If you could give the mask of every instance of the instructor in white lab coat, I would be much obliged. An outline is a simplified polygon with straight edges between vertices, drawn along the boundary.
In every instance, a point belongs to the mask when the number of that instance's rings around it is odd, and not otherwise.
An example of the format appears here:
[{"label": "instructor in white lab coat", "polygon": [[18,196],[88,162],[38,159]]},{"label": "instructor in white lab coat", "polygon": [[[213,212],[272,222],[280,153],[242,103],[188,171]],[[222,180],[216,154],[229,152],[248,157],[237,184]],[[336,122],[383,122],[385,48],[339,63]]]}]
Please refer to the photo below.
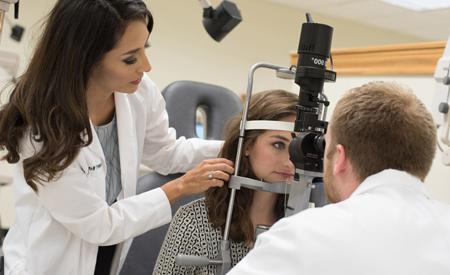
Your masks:
[{"label": "instructor in white lab coat", "polygon": [[450,274],[450,206],[433,200],[426,191],[423,182],[430,169],[436,149],[436,131],[431,115],[420,101],[407,89],[392,83],[375,82],[353,89],[342,98],[337,104],[326,135],[326,146],[324,160],[324,180],[326,193],[330,201],[334,203],[321,208],[307,210],[278,222],[267,232],[259,236],[252,251],[230,271],[228,275],[302,274],[369,275],[389,274],[402,275],[421,275],[425,274],[442,275]]},{"label": "instructor in white lab coat", "polygon": [[[45,28],[27,69],[14,88],[9,101],[0,111],[0,147],[8,150],[6,161],[15,163],[14,180],[16,220],[6,236],[4,247],[6,274],[31,274],[35,275],[66,274],[81,275],[118,273],[133,237],[169,222],[171,218],[170,203],[182,196],[202,192],[213,186],[221,186],[233,171],[233,163],[224,159],[207,159],[217,156],[221,142],[176,138],[174,130],[168,128],[168,119],[163,98],[146,74],[151,68],[144,50],[154,23],[152,17],[142,0],[59,0],[49,15]],[[163,174],[189,171],[182,177],[168,183],[160,188],[135,196],[138,169],[140,162]]]}]

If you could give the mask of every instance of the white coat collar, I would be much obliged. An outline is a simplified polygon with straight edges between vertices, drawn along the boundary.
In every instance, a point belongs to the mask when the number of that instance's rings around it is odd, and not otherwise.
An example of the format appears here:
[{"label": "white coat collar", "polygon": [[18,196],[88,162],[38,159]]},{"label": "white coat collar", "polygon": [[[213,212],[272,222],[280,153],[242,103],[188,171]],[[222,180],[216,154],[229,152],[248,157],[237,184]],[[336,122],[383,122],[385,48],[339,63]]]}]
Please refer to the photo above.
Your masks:
[{"label": "white coat collar", "polygon": [[404,171],[397,170],[393,169],[387,169],[375,174],[370,176],[365,179],[355,190],[350,197],[362,194],[376,188],[386,185],[399,186],[416,189],[419,192],[424,194],[427,198],[431,198],[430,197],[423,184],[423,182],[416,177]]},{"label": "white coat collar", "polygon": [[116,113],[118,132],[119,148],[121,172],[122,187],[124,194],[124,198],[135,194],[136,190],[138,167],[138,153],[135,123],[129,100],[126,94],[117,92],[114,93],[115,99]]}]

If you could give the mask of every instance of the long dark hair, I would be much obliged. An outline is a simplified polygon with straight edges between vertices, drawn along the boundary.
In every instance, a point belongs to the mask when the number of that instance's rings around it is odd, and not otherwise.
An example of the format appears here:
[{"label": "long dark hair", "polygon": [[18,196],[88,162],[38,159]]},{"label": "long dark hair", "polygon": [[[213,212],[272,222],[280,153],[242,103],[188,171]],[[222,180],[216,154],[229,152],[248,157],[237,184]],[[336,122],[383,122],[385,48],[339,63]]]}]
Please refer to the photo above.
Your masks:
[{"label": "long dark hair", "polygon": [[5,159],[10,163],[17,163],[20,158],[22,139],[29,138],[31,143],[38,142],[41,149],[23,160],[24,174],[28,185],[37,191],[37,183],[47,182],[57,177],[59,173],[70,165],[82,147],[89,145],[92,141],[92,135],[86,100],[86,89],[92,70],[108,51],[112,50],[124,32],[128,22],[135,20],[144,20],[150,33],[154,25],[152,16],[142,0],[59,0],[48,16],[42,35],[27,69],[14,88],[8,102],[0,111],[0,149],[7,149]]},{"label": "long dark hair", "polygon": [[[296,114],[296,105],[298,101],[298,96],[283,90],[270,90],[255,94],[252,98],[248,112],[248,120],[273,120],[277,121],[289,116]],[[232,220],[230,230],[230,237],[233,241],[242,242],[251,242],[255,240],[253,225],[249,216],[249,212],[253,197],[253,190],[243,188],[236,193]],[[222,232],[224,231],[230,193],[228,186],[226,184],[220,188],[212,188],[205,192],[205,202],[208,209],[209,221],[216,227],[221,228]],[[239,130],[241,115],[237,115],[231,119],[227,125],[225,133],[225,142],[219,156],[235,161],[238,146]],[[239,175],[251,178],[256,179],[251,167],[248,157],[242,156],[240,162]],[[252,130],[246,132],[243,148],[250,146],[255,142],[258,136],[265,132],[262,130]],[[279,195],[275,211],[278,219],[283,217],[284,213],[284,195]]]}]

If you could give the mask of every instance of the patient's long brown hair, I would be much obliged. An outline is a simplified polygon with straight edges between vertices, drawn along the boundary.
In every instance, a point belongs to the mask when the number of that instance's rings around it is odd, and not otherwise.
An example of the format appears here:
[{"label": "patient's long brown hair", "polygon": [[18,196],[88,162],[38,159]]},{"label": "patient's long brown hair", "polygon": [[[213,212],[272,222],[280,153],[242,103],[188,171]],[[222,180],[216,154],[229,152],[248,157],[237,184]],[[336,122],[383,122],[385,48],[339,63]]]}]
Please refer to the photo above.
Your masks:
[{"label": "patient's long brown hair", "polygon": [[89,145],[92,141],[92,137],[86,99],[86,89],[89,78],[93,69],[108,51],[112,50],[122,35],[128,23],[133,20],[142,20],[147,23],[147,27],[150,33],[153,26],[152,16],[142,0],[59,0],[48,16],[45,27],[28,67],[14,88],[8,102],[0,109],[0,149],[7,149],[5,159],[10,163],[17,163],[21,157],[21,139],[28,139],[39,144],[39,150],[23,160],[25,178],[29,186],[37,192],[37,184],[50,181],[71,164],[82,147]]},{"label": "patient's long brown hair", "polygon": [[[248,112],[248,120],[273,120],[277,121],[289,116],[296,114],[296,105],[298,101],[298,96],[283,90],[270,90],[265,92],[257,93],[252,97]],[[233,241],[246,243],[253,242],[255,238],[253,225],[250,219],[249,212],[253,197],[253,190],[243,188],[236,193],[230,230],[230,237]],[[205,198],[206,205],[208,209],[209,221],[216,227],[220,228],[223,234],[225,224],[230,194],[230,190],[226,184],[219,188],[212,188],[206,191]],[[219,156],[230,160],[235,161],[237,151],[239,134],[239,127],[241,119],[241,115],[237,115],[231,119],[227,125],[225,133],[225,142]],[[239,175],[251,178],[256,179],[249,162],[248,157],[241,156],[239,171]],[[243,148],[250,146],[255,142],[258,136],[265,132],[263,130],[251,130],[245,132],[245,139]],[[284,217],[284,195],[280,195],[278,201],[275,211],[278,219]]]}]

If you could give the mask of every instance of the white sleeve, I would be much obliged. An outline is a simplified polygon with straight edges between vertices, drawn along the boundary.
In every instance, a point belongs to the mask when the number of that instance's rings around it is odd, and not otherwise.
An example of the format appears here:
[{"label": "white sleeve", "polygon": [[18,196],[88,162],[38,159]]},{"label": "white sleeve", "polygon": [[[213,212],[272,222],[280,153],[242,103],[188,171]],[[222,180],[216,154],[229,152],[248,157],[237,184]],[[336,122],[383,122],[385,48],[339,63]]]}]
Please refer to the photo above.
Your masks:
[{"label": "white sleeve", "polygon": [[206,140],[195,138],[186,139],[185,137],[176,138],[176,133],[175,129],[169,127],[168,116],[164,99],[154,84],[148,77],[144,77],[143,88],[149,91],[150,95],[147,104],[147,120],[142,159],[142,163],[162,174],[182,172],[186,172],[205,159],[217,157],[223,141],[211,140]]},{"label": "white sleeve", "polygon": [[141,234],[149,230],[170,222],[171,216],[171,209],[170,204],[164,192],[159,188],[134,196],[123,199],[110,206],[99,196],[94,192],[94,186],[102,183],[103,179],[94,175],[86,175],[79,166],[78,162],[74,161],[62,174],[58,179],[38,186],[38,196],[40,201],[48,211],[51,216],[76,236],[90,243],[101,245],[112,245]]}]

